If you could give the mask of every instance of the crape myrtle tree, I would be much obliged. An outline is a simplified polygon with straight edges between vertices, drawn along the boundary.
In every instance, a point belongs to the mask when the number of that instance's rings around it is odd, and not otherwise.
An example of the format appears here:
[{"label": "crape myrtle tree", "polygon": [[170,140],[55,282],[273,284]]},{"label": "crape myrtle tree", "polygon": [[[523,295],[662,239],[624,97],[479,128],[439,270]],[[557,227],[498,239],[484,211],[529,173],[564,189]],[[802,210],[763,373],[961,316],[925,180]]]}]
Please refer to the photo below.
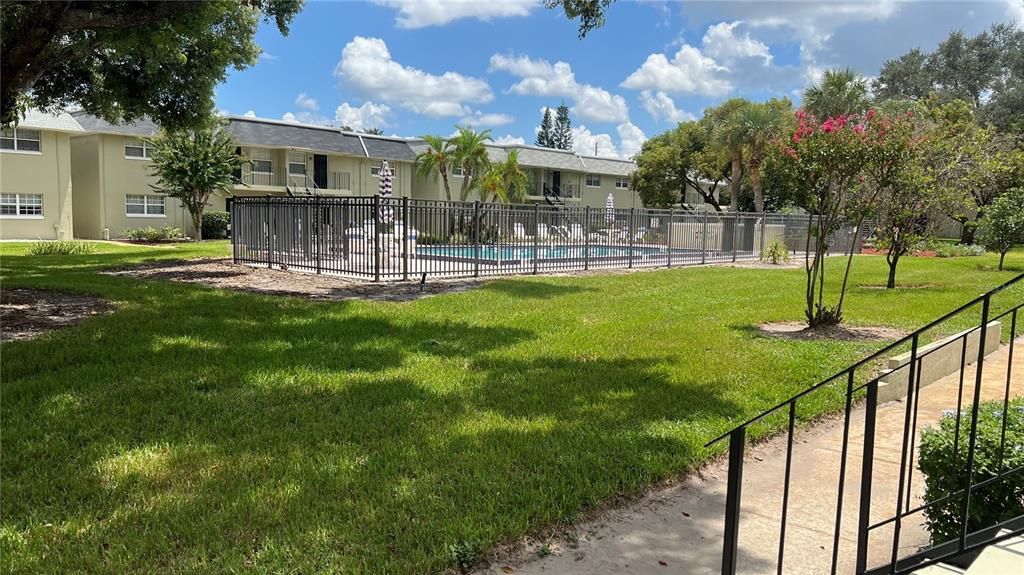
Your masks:
[{"label": "crape myrtle tree", "polygon": [[983,246],[988,250],[997,252],[1000,256],[998,270],[1003,271],[1005,255],[1015,244],[1024,243],[1024,187],[1010,189],[994,201],[981,220],[978,230],[978,238]]},{"label": "crape myrtle tree", "polygon": [[0,78],[0,126],[13,126],[28,107],[54,112],[76,106],[111,123],[129,122],[147,116],[166,129],[199,126],[213,111],[213,88],[226,79],[228,66],[239,70],[255,65],[261,52],[253,37],[261,20],[273,22],[282,34],[287,34],[291,20],[301,8],[303,0],[223,0],[204,2],[154,1],[63,1],[42,2],[6,1],[0,4]]},{"label": "crape myrtle tree", "polygon": [[831,305],[825,301],[826,254],[833,235],[841,226],[864,219],[868,202],[862,197],[863,186],[858,185],[865,166],[873,158],[865,135],[872,129],[871,119],[866,116],[846,115],[819,120],[802,110],[797,110],[797,126],[788,138],[778,140],[768,159],[766,168],[773,171],[773,181],[785,182],[794,194],[794,202],[810,213],[810,227],[805,246],[805,317],[810,328],[839,324],[842,320],[842,307],[850,268],[852,264],[852,253],[847,257],[844,276],[837,302]]},{"label": "crape myrtle tree", "polygon": [[147,141],[155,150],[149,169],[157,182],[150,186],[157,192],[179,200],[190,213],[197,241],[202,239],[202,219],[203,213],[212,196],[219,193],[230,194],[230,187],[241,181],[237,176],[245,160],[236,151],[236,143],[215,119],[208,119],[201,127],[168,132]]}]

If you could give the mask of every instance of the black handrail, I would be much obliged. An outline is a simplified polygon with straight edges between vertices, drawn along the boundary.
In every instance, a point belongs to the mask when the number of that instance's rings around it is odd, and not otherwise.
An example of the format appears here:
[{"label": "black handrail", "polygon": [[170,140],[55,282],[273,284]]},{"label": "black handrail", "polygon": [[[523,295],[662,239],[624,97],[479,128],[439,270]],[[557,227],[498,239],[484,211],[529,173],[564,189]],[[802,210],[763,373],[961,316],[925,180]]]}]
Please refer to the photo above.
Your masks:
[{"label": "black handrail", "polygon": [[[706,444],[710,447],[725,438],[729,438],[728,476],[722,574],[736,574],[738,554],[738,533],[747,427],[788,406],[788,417],[785,466],[776,572],[782,575],[786,538],[786,530],[791,494],[791,475],[797,403],[803,397],[845,376],[846,383],[842,441],[830,572],[834,575],[838,570],[846,471],[849,454],[851,416],[854,394],[866,389],[861,476],[859,491],[860,511],[857,521],[856,574],[867,573],[868,540],[872,531],[884,526],[893,526],[891,554],[887,562],[890,574],[900,572],[899,544],[903,519],[940,504],[958,501],[961,530],[953,555],[963,553],[970,547],[968,521],[972,493],[980,488],[1021,472],[1023,468],[1003,470],[1004,461],[1001,457],[998,475],[975,482],[975,458],[978,418],[988,327],[1000,318],[1011,317],[1001,442],[1004,446],[1011,381],[1013,351],[1017,330],[1017,315],[1024,307],[1024,297],[999,314],[991,311],[992,297],[1024,280],[1021,274],[933,320],[922,327],[737,426]],[[916,507],[911,507],[919,406],[923,361],[932,354],[960,342],[960,376],[956,414],[956,431],[959,435],[963,409],[964,373],[968,363],[967,348],[971,335],[976,335],[978,355],[970,360],[976,364],[973,400],[969,409],[970,417],[969,437],[965,435],[967,454],[965,465],[966,487],[960,491]],[[898,486],[893,515],[880,521],[871,522],[871,515],[875,430],[880,381],[894,373],[907,378]],[[922,334],[981,303],[981,322],[925,350],[921,350]],[[857,370],[897,348],[910,343],[910,356],[893,369],[872,377],[863,385],[854,385]],[[959,436],[954,442],[954,452],[961,446]]]}]

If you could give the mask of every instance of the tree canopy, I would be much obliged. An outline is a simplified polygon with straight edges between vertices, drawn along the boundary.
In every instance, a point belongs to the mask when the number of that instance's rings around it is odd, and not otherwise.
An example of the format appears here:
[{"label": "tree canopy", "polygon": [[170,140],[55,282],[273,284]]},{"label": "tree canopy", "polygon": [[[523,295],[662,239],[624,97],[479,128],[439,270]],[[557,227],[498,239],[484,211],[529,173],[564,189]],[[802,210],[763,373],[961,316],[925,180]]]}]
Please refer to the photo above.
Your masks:
[{"label": "tree canopy", "polygon": [[227,68],[243,69],[256,64],[261,51],[254,38],[260,20],[272,21],[283,35],[288,33],[291,20],[301,8],[303,0],[218,0],[205,2],[141,1],[134,2],[102,1],[3,2],[0,6],[0,52],[4,53],[0,69],[0,125],[14,125],[26,108],[56,111],[77,106],[112,123],[131,122],[146,115],[167,129],[197,126],[213,112],[213,88],[226,78]]}]

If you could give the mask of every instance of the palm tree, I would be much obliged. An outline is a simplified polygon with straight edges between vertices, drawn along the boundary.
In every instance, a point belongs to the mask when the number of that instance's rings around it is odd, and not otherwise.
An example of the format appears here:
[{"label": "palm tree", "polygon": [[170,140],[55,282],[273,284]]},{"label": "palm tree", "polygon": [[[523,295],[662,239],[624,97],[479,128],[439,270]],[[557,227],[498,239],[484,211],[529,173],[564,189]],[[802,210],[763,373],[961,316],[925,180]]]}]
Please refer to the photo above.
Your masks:
[{"label": "palm tree", "polygon": [[451,141],[435,135],[426,135],[421,137],[428,147],[416,157],[417,174],[421,177],[426,178],[439,173],[442,179],[447,200],[452,201],[448,176],[449,170],[454,163],[454,147]]},{"label": "palm tree", "polygon": [[738,211],[738,199],[742,175],[743,154],[745,142],[745,129],[740,119],[742,111],[751,104],[746,100],[738,98],[728,100],[712,111],[713,119],[711,135],[717,146],[728,154],[731,167],[729,187],[730,191],[730,211]]},{"label": "palm tree", "polygon": [[483,179],[481,185],[482,192],[481,196],[484,201],[492,201],[496,200],[505,203],[520,203],[525,201],[530,178],[518,163],[518,150],[510,150],[505,161],[493,164]]},{"label": "palm tree", "polygon": [[756,212],[764,212],[764,199],[761,184],[761,166],[771,141],[781,133],[784,121],[784,117],[780,109],[770,103],[748,105],[737,112],[737,121],[742,130],[747,163],[750,173]]},{"label": "palm tree", "polygon": [[803,108],[819,120],[845,115],[861,113],[867,109],[870,103],[867,81],[851,68],[826,70],[820,82],[809,87],[805,90],[803,98]]},{"label": "palm tree", "polygon": [[468,127],[459,127],[457,133],[449,140],[453,147],[453,164],[462,168],[463,178],[460,194],[460,201],[466,201],[476,182],[476,178],[486,173],[490,165],[489,155],[485,144],[492,139],[490,130],[478,132]]}]

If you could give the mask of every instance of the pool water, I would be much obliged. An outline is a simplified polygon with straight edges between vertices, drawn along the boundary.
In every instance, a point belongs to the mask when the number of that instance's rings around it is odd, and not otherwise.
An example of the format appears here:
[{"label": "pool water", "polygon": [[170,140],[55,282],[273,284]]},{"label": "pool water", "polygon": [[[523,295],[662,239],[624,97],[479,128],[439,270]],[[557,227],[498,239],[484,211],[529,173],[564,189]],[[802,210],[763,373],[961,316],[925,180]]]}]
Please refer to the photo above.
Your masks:
[{"label": "pool water", "polygon": [[[537,259],[541,260],[558,259],[577,259],[607,257],[628,257],[630,253],[629,247],[620,247],[595,245],[587,247],[583,246],[547,246],[538,248]],[[522,260],[533,260],[535,247],[499,246],[479,246],[479,256],[480,260],[497,260],[501,261]],[[416,252],[418,256],[472,260],[477,258],[477,248],[470,246],[417,246]],[[633,247],[633,256],[650,255],[659,253],[659,248],[643,247]]]}]

